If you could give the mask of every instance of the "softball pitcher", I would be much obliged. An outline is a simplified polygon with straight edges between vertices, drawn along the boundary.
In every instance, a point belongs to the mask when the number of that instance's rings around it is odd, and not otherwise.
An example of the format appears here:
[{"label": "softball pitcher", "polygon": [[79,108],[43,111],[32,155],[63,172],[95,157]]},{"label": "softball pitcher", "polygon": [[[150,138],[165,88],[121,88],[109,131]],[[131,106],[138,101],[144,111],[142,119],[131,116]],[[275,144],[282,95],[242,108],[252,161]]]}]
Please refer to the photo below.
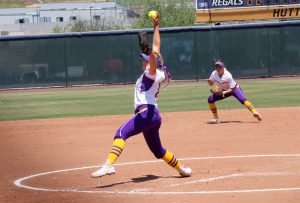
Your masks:
[{"label": "softball pitcher", "polygon": [[153,40],[153,48],[148,52],[149,54],[143,50],[144,53],[140,54],[140,55],[143,60],[142,66],[144,71],[136,82],[134,94],[134,99],[135,115],[132,117],[119,128],[115,134],[113,144],[106,161],[100,169],[91,174],[92,178],[100,177],[109,174],[115,174],[115,169],[113,165],[121,154],[124,148],[125,141],[129,138],[142,132],[149,148],[156,158],[165,160],[164,161],[169,165],[178,171],[179,174],[184,177],[191,176],[191,168],[185,168],[176,158],[172,153],[164,148],[161,143],[159,132],[162,120],[157,105],[157,98],[159,91],[161,82],[162,82],[168,77],[165,69],[159,69],[156,56],[160,55],[160,44],[159,21],[159,17],[158,17],[153,20],[154,29]]},{"label": "softball pitcher", "polygon": [[215,69],[211,74],[210,78],[208,80],[208,84],[211,86],[216,82],[220,84],[222,90],[221,94],[217,95],[215,94],[211,94],[208,98],[208,103],[211,111],[212,111],[214,118],[209,121],[208,123],[213,124],[218,124],[221,122],[220,121],[215,103],[216,101],[221,100],[230,96],[234,96],[237,100],[251,111],[254,117],[259,121],[263,120],[261,116],[254,107],[249,100],[247,100],[240,86],[236,82],[233,78],[231,74],[225,67],[224,63],[220,60],[215,63]]}]

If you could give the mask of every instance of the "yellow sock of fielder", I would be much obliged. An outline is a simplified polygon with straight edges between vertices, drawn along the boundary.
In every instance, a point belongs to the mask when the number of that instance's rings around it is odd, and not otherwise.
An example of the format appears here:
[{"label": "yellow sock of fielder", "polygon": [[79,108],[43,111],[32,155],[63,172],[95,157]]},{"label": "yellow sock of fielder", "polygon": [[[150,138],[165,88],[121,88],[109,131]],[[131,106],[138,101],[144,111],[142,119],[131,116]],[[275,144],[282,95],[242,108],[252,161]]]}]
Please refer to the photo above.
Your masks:
[{"label": "yellow sock of fielder", "polygon": [[213,113],[214,118],[218,118],[217,108],[216,107],[215,103],[208,103],[212,113]]},{"label": "yellow sock of fielder", "polygon": [[244,103],[244,106],[248,108],[252,113],[256,113],[257,111],[256,110],[250,101],[246,100]]},{"label": "yellow sock of fielder", "polygon": [[180,162],[180,160],[179,162],[176,158],[170,151],[166,150],[166,154],[164,155],[162,159],[169,165],[174,168],[180,173],[180,167],[182,166]]},{"label": "yellow sock of fielder", "polygon": [[122,152],[125,144],[125,141],[122,139],[115,139],[113,143],[112,147],[108,156],[106,164],[107,163],[108,165],[112,165],[118,158]]}]

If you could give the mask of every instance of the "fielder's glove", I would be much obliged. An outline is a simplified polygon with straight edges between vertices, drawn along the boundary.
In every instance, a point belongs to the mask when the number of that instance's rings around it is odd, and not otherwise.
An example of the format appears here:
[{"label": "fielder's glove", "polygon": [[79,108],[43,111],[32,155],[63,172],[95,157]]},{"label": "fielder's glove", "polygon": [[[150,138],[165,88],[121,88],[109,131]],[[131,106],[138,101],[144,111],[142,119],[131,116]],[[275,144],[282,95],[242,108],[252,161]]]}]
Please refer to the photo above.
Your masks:
[{"label": "fielder's glove", "polygon": [[223,91],[221,85],[217,82],[215,82],[212,86],[210,90],[214,95],[219,96],[223,96]]},{"label": "fielder's glove", "polygon": [[140,31],[138,34],[138,39],[140,47],[143,53],[147,55],[151,55],[150,54],[152,50],[151,44],[149,42],[148,35],[146,31],[147,30],[142,30],[144,31]]}]

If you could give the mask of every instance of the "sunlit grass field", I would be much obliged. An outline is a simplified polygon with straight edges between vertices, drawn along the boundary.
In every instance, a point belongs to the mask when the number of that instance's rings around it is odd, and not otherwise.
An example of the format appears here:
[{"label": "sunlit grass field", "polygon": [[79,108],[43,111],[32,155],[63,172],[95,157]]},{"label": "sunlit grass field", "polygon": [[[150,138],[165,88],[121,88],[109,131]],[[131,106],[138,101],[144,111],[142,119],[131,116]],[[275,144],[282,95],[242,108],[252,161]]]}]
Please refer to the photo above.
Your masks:
[{"label": "sunlit grass field", "polygon": [[[133,114],[133,99],[134,85],[127,86],[122,86],[104,87],[85,89],[72,88],[56,89],[49,91],[40,90],[36,92],[18,91],[11,93],[4,91],[0,92],[0,120],[17,120],[45,118],[77,117],[82,116],[116,115],[123,114]],[[300,106],[300,93],[295,91],[295,87],[300,87],[300,79],[293,78],[293,79],[274,80],[266,79],[242,80],[238,81],[242,88],[246,96],[257,108],[284,107],[293,107]],[[159,107],[161,112],[171,112],[194,111],[208,110],[207,99],[210,93],[208,85],[203,82],[195,82],[191,83],[172,83],[166,88],[162,88],[159,95]],[[233,109],[246,108],[233,97],[230,97],[222,101],[218,101],[217,105],[219,109]]]}]

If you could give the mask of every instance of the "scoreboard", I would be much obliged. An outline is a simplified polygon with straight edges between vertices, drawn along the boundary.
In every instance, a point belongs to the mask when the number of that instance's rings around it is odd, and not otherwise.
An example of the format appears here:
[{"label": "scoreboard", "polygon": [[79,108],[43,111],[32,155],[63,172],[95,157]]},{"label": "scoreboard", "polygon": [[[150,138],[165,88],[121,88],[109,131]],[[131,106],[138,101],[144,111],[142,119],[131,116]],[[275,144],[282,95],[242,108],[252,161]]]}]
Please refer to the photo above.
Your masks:
[{"label": "scoreboard", "polygon": [[257,20],[280,19],[296,19],[300,18],[300,0],[196,0],[196,23],[213,22],[235,21],[248,20]]}]

